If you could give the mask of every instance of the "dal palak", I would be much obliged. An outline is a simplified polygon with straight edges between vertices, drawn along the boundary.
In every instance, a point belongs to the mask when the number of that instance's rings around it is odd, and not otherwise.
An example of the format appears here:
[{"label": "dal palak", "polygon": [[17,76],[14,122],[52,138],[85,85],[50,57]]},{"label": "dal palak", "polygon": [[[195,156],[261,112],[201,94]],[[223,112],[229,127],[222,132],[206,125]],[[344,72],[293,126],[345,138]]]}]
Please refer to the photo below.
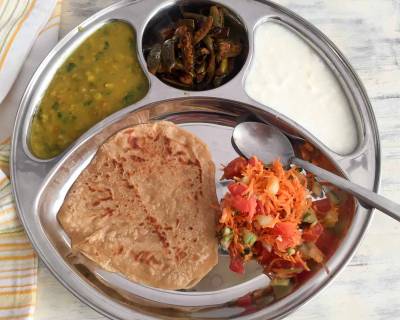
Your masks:
[{"label": "dal palak", "polygon": [[77,48],[59,68],[44,95],[31,124],[29,142],[31,152],[37,157],[43,159],[48,159],[58,155],[82,134],[95,124],[114,112],[143,98],[147,92],[149,86],[148,81],[141,67],[137,57],[135,32],[129,24],[119,21],[115,21],[107,24],[96,31]]}]

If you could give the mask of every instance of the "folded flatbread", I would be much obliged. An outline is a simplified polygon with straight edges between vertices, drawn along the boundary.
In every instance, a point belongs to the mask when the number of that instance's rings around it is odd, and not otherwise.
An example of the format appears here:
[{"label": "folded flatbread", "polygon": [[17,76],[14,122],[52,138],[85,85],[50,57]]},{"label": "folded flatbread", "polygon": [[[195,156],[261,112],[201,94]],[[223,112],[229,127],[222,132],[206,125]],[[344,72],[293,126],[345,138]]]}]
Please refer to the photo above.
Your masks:
[{"label": "folded flatbread", "polygon": [[161,121],[152,123],[138,125],[120,131],[101,146],[92,161],[77,179],[69,191],[58,215],[59,222],[70,238],[74,252],[80,252],[108,271],[117,272],[132,280],[142,284],[165,289],[187,289],[198,283],[217,263],[217,241],[215,235],[215,229],[218,205],[215,187],[215,168],[207,147],[200,139],[170,122]]}]

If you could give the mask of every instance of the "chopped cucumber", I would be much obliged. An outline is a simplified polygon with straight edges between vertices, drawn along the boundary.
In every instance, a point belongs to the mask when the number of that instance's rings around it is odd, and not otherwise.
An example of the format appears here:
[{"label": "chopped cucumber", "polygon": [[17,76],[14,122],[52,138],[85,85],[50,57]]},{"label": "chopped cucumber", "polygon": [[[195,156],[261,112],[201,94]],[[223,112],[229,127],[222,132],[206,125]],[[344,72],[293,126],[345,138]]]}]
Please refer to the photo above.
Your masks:
[{"label": "chopped cucumber", "polygon": [[320,198],[323,197],[324,193],[323,194],[323,189],[321,185],[318,181],[314,179],[312,187],[312,192],[315,196]]},{"label": "chopped cucumber", "polygon": [[229,250],[228,249],[232,241],[233,235],[234,234],[231,234],[223,236],[221,240],[220,239],[220,243],[221,247],[225,250]]},{"label": "chopped cucumber", "polygon": [[288,248],[287,250],[287,254],[290,256],[295,254],[296,252],[297,251],[293,248]]},{"label": "chopped cucumber", "polygon": [[324,218],[323,223],[324,227],[329,228],[333,228],[337,223],[339,219],[338,218],[338,212],[336,208],[331,208],[326,214],[326,215]]},{"label": "chopped cucumber", "polygon": [[317,223],[318,221],[315,211],[311,208],[309,208],[305,213],[302,221],[306,223],[313,224]]},{"label": "chopped cucumber", "polygon": [[252,246],[257,240],[257,236],[252,232],[246,229],[243,233],[243,241],[245,245]]},{"label": "chopped cucumber", "polygon": [[307,243],[303,243],[299,248],[300,251],[304,257],[304,258],[308,259],[312,259],[316,262],[318,263],[322,263],[324,260],[324,255],[322,252],[314,243],[310,242],[305,242]]},{"label": "chopped cucumber", "polygon": [[271,286],[289,286],[290,284],[290,279],[284,278],[274,278],[271,282]]},{"label": "chopped cucumber", "polygon": [[291,279],[286,279],[274,278],[271,282],[271,284],[275,298],[279,299],[290,294],[293,290],[293,285],[290,280]]},{"label": "chopped cucumber", "polygon": [[226,236],[231,234],[232,232],[232,230],[228,227],[224,227],[224,229],[222,231],[222,236]]},{"label": "chopped cucumber", "polygon": [[335,192],[331,190],[331,191],[328,192],[327,195],[328,198],[333,205],[339,205],[341,202],[339,195]]}]

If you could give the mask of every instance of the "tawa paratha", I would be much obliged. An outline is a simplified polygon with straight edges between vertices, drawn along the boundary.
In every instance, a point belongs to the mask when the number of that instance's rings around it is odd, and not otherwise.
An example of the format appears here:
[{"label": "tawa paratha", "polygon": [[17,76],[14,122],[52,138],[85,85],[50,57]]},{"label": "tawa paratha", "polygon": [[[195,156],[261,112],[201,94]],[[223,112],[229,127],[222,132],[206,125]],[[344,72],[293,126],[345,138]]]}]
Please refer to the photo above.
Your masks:
[{"label": "tawa paratha", "polygon": [[215,187],[215,167],[207,147],[200,139],[170,122],[162,121],[153,123],[141,124],[120,131],[101,146],[89,165],[77,179],[69,191],[58,215],[58,220],[70,238],[74,252],[80,252],[108,271],[117,272],[136,282],[155,287],[166,289],[186,289],[194,286],[216,265],[218,257],[215,231],[218,203]]}]

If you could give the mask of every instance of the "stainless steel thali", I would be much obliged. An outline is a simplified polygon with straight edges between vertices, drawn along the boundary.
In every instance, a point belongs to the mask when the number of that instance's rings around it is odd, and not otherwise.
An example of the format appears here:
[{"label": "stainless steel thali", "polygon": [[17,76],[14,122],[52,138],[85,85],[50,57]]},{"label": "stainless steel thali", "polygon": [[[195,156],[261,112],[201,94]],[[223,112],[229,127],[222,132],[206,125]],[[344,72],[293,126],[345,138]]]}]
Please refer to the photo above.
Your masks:
[{"label": "stainless steel thali", "polygon": [[[187,292],[160,290],[133,283],[116,274],[104,271],[87,261],[71,258],[69,241],[56,220],[56,214],[71,184],[88,163],[100,145],[115,132],[127,126],[150,120],[168,119],[195,133],[209,145],[216,164],[225,163],[236,155],[229,141],[232,128],[243,116],[251,114],[284,130],[302,137],[316,146],[330,159],[343,174],[359,184],[377,191],[380,172],[380,154],[379,139],[375,119],[367,96],[358,78],[343,56],[327,38],[315,28],[293,13],[275,4],[266,1],[218,0],[237,15],[248,35],[249,52],[243,67],[233,79],[217,89],[193,92],[171,88],[147,72],[150,85],[149,91],[144,99],[111,115],[90,129],[60,156],[46,161],[37,159],[30,153],[27,143],[27,137],[30,121],[43,94],[56,70],[65,58],[92,32],[110,20],[125,20],[136,29],[138,53],[142,67],[146,70],[142,49],[142,38],[148,24],[154,16],[175,5],[176,1],[143,0],[139,1],[122,1],[94,15],[68,34],[52,51],[35,73],[24,95],[17,117],[12,144],[11,172],[16,201],[22,222],[34,246],[41,258],[58,279],[76,296],[98,311],[111,318],[122,319],[152,319],[156,318],[175,319],[185,318],[232,319],[266,319],[283,317],[310,299],[333,279],[351,257],[367,227],[371,216],[371,210],[358,206],[351,225],[339,248],[326,264],[329,273],[320,270],[291,294],[272,303],[267,298],[250,313],[231,303],[245,294],[266,286],[269,282],[255,265],[249,266],[246,278],[226,274],[226,259],[221,256],[219,265],[192,291]],[[355,151],[346,155],[340,155],[329,149],[307,131],[292,120],[249,98],[242,87],[252,60],[254,30],[262,21],[272,20],[283,24],[301,36],[317,50],[338,78],[351,104],[359,129],[359,144]]]}]

